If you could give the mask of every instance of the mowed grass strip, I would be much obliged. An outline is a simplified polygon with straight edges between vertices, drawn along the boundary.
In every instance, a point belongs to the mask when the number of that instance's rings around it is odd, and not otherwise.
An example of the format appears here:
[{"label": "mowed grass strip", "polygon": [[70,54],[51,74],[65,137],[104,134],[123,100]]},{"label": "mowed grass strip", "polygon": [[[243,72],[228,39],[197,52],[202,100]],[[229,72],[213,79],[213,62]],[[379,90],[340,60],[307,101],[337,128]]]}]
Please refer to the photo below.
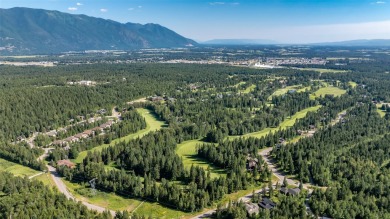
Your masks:
[{"label": "mowed grass strip", "polygon": [[268,100],[272,100],[272,97],[275,96],[279,96],[285,94],[290,90],[296,90],[296,92],[305,92],[306,90],[310,90],[311,88],[310,86],[306,87],[302,87],[302,85],[293,85],[291,86],[287,86],[287,87],[276,90],[272,95],[268,97]]},{"label": "mowed grass strip", "polygon": [[240,90],[240,92],[246,94],[252,92],[256,87],[256,85],[251,85],[244,90]]},{"label": "mowed grass strip", "polygon": [[139,131],[135,133],[127,135],[127,136],[113,140],[110,144],[104,144],[87,151],[80,152],[77,158],[72,161],[80,164],[87,155],[88,151],[94,152],[95,151],[100,151],[107,147],[115,145],[117,143],[124,141],[128,142],[129,141],[133,139],[140,138],[153,131],[155,131],[159,130],[167,124],[163,121],[159,120],[153,113],[153,112],[147,109],[142,108],[138,108],[140,109],[137,109],[138,113],[142,115],[145,119],[147,126],[146,128]]},{"label": "mowed grass strip", "polygon": [[381,109],[382,105],[383,104],[376,104],[378,114],[379,114],[381,118],[385,117],[386,113],[386,112]]},{"label": "mowed grass strip", "polygon": [[[66,185],[68,189],[77,199],[102,207],[112,210],[117,211],[117,210],[121,211],[126,210],[132,213],[136,213],[139,215],[155,218],[161,218],[165,219],[172,218],[177,218],[186,217],[190,218],[198,213],[192,213],[192,214],[169,208],[162,205],[156,202],[150,202],[147,200],[130,198],[126,198],[115,194],[115,193],[101,191],[97,190],[95,195],[92,195],[92,191],[88,188],[86,188],[81,185],[64,180],[63,180]],[[76,190],[81,190],[83,195],[79,194]]]},{"label": "mowed grass strip", "polygon": [[241,137],[254,137],[259,138],[264,137],[271,132],[273,133],[279,130],[279,129],[283,130],[294,125],[297,119],[300,119],[305,117],[308,112],[310,112],[317,111],[321,106],[322,105],[318,105],[308,108],[307,108],[298,112],[292,116],[284,120],[278,127],[270,128],[266,128],[258,132],[249,133],[242,136],[230,136],[227,138],[232,139],[233,139]]},{"label": "mowed grass strip", "polygon": [[6,171],[11,173],[16,176],[23,176],[21,177],[28,176],[26,177],[32,176],[36,174],[40,173],[40,171],[35,170],[25,166],[15,163],[0,158],[0,171]]},{"label": "mowed grass strip", "polygon": [[50,173],[44,173],[44,174],[34,177],[33,180],[37,180],[42,182],[44,184],[52,188],[56,188],[55,182],[53,180]]},{"label": "mowed grass strip", "polygon": [[315,99],[317,97],[326,96],[324,95],[329,95],[340,96],[346,93],[346,90],[337,87],[331,86],[327,86],[329,87],[325,87],[321,88],[312,94],[310,96],[311,99]]},{"label": "mowed grass strip", "polygon": [[321,68],[296,68],[300,70],[312,71],[316,71],[320,73],[345,73],[349,71],[344,70],[327,69]]},{"label": "mowed grass strip", "polygon": [[181,144],[177,145],[176,152],[183,160],[184,167],[188,169],[193,165],[195,166],[199,166],[205,169],[205,170],[210,169],[210,174],[212,178],[218,177],[222,175],[226,175],[226,171],[222,169],[214,166],[207,161],[207,160],[197,157],[196,147],[197,145],[205,143],[205,142],[198,140],[191,140],[189,141],[185,141]]},{"label": "mowed grass strip", "polygon": [[349,80],[348,85],[352,87],[352,88],[356,88],[357,84],[356,82],[350,81]]},{"label": "mowed grass strip", "polygon": [[[83,201],[102,207],[112,210],[119,210],[121,211],[126,210],[131,211],[137,207],[142,201],[135,199],[128,199],[117,195],[113,193],[104,192],[100,191],[96,191],[96,195],[92,195],[92,190],[84,187],[76,183],[72,183],[68,181],[63,180],[69,192],[79,200]],[[83,191],[83,195],[80,195],[77,190]],[[88,195],[90,197],[85,197]]]}]

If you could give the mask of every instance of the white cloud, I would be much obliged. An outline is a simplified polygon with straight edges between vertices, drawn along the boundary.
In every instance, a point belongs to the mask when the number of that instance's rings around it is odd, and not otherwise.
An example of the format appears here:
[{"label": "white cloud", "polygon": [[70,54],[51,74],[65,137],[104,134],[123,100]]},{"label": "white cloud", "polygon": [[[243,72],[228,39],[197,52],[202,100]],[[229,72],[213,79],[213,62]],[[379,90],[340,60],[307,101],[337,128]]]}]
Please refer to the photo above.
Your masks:
[{"label": "white cloud", "polygon": [[69,7],[68,10],[71,11],[76,11],[78,9],[75,7]]},{"label": "white cloud", "polygon": [[238,2],[234,2],[229,4],[232,4],[230,5],[237,6],[241,4]]},{"label": "white cloud", "polygon": [[209,4],[213,6],[216,5],[223,5],[226,3],[224,2],[210,2]]},{"label": "white cloud", "polygon": [[108,11],[108,9],[103,8],[101,9],[99,10],[104,13]]},{"label": "white cloud", "polygon": [[139,7],[138,5],[138,8],[142,8],[141,4]]},{"label": "white cloud", "polygon": [[82,6],[84,4],[77,2],[79,3],[76,3],[77,6]]},{"label": "white cloud", "polygon": [[385,4],[387,2],[381,1],[377,1],[376,4]]},{"label": "white cloud", "polygon": [[135,9],[133,8],[128,8],[129,11],[133,11]]}]

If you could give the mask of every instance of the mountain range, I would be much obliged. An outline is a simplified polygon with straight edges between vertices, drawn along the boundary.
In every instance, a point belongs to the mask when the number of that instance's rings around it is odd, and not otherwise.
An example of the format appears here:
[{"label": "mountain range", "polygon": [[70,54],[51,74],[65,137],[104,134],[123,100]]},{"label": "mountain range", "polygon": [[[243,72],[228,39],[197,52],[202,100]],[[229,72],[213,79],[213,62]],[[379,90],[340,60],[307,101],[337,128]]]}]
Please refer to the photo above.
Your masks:
[{"label": "mountain range", "polygon": [[54,11],[39,9],[23,8],[0,9],[0,54],[38,54],[57,53],[69,51],[98,50],[125,50],[145,48],[156,48],[179,47],[189,46],[198,44],[194,41],[184,37],[167,28],[157,24],[120,23],[115,21],[92,17],[84,15],[77,15]]}]

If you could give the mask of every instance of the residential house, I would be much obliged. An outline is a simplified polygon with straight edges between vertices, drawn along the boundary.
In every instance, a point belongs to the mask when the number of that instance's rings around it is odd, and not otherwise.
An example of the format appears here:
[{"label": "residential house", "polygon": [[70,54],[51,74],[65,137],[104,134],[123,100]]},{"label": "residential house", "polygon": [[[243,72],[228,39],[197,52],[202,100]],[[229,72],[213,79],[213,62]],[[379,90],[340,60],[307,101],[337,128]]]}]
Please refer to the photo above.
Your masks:
[{"label": "residential house", "polygon": [[67,145],[67,141],[63,140],[57,140],[51,143],[53,145],[62,146]]},{"label": "residential house", "polygon": [[80,139],[86,138],[90,137],[86,134],[82,133],[77,133],[79,134],[74,135],[74,137]]},{"label": "residential house", "polygon": [[287,195],[295,196],[300,194],[301,190],[298,188],[292,188],[294,189],[290,188],[282,187],[280,190],[281,193]]},{"label": "residential house", "polygon": [[245,208],[248,214],[250,215],[254,214],[258,214],[259,212],[259,206],[257,204],[249,203],[245,203]]},{"label": "residential house", "polygon": [[274,202],[267,198],[264,198],[260,201],[259,206],[262,207],[264,209],[269,209],[269,210],[274,208],[277,205]]},{"label": "residential house", "polygon": [[100,127],[96,127],[91,130],[94,132],[95,135],[97,132],[102,132],[103,130],[104,129]]},{"label": "residential house", "polygon": [[69,143],[73,143],[79,141],[79,139],[74,136],[70,136],[72,137],[69,137],[63,140]]},{"label": "residential house", "polygon": [[67,166],[69,168],[74,168],[75,166],[76,165],[69,160],[60,160],[58,161],[57,162],[57,166]]},{"label": "residential house", "polygon": [[52,130],[48,132],[45,134],[49,137],[56,137],[57,133],[57,131],[56,130]]},{"label": "residential house", "polygon": [[100,128],[105,129],[107,129],[111,127],[114,122],[115,121],[109,120],[111,121],[108,121],[105,123],[101,125],[100,124]]},{"label": "residential house", "polygon": [[87,130],[82,133],[86,135],[89,137],[89,136],[93,136],[94,135],[94,131],[92,130]]},{"label": "residential house", "polygon": [[256,168],[258,164],[258,160],[257,158],[253,158],[249,156],[247,158],[247,170],[250,170],[251,171]]}]

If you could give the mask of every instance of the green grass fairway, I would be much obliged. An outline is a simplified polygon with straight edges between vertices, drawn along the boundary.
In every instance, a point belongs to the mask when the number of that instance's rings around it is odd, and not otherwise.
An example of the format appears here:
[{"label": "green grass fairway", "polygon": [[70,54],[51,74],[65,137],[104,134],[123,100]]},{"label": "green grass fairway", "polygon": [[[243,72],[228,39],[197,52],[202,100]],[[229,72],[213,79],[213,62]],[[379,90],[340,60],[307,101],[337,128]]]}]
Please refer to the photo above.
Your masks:
[{"label": "green grass fairway", "polygon": [[356,88],[357,84],[356,82],[350,81],[349,80],[348,85],[352,87],[352,88]]},{"label": "green grass fairway", "polygon": [[292,86],[287,86],[287,87],[276,90],[268,99],[269,100],[271,100],[273,96],[279,96],[285,94],[290,90],[294,89],[298,89],[296,88],[300,85],[294,85]]},{"label": "green grass fairway", "polygon": [[51,173],[45,173],[43,174],[35,177],[31,180],[36,180],[40,181],[44,184],[50,187],[55,188],[56,188],[55,182],[53,180],[50,174]]},{"label": "green grass fairway", "polygon": [[177,146],[176,153],[180,156],[182,157],[185,168],[190,168],[192,164],[196,166],[199,166],[205,169],[210,168],[211,172],[211,177],[218,177],[222,174],[225,174],[225,171],[210,164],[205,160],[196,157],[196,145],[205,143],[199,140],[192,140],[190,141],[186,141],[178,145]]},{"label": "green grass fairway", "polygon": [[376,104],[378,114],[379,114],[381,118],[384,118],[386,114],[386,112],[382,110],[381,111],[382,104]]},{"label": "green grass fairway", "polygon": [[252,85],[250,86],[244,90],[240,90],[240,92],[246,94],[244,93],[249,93],[253,91],[256,87],[256,85]]},{"label": "green grass fairway", "polygon": [[311,88],[310,86],[306,87],[299,88],[302,86],[300,85],[294,85],[292,86],[287,86],[287,87],[276,90],[272,95],[268,97],[268,100],[271,100],[273,96],[279,96],[285,94],[290,90],[296,89],[295,90],[298,92],[305,92],[306,90],[310,90]]},{"label": "green grass fairway", "polygon": [[326,95],[329,95],[340,96],[346,93],[346,90],[341,89],[337,87],[329,86],[327,87],[325,87],[321,88],[315,92],[316,93],[310,95],[311,100],[312,99],[316,99],[314,98],[324,96]]},{"label": "green grass fairway", "polygon": [[[113,210],[126,210],[131,211],[137,207],[141,202],[141,201],[134,199],[127,199],[112,193],[108,193],[99,191],[97,191],[96,195],[90,198],[88,198],[79,194],[76,190],[84,187],[81,185],[64,180],[63,180],[68,190],[79,200],[85,201],[89,203]],[[84,188],[83,191],[87,194],[89,194],[88,188]]]},{"label": "green grass fairway", "polygon": [[[126,210],[130,212],[135,212],[139,215],[147,216],[151,216],[153,218],[178,218],[181,216],[190,216],[191,214],[176,210],[165,207],[157,203],[144,201],[141,199],[135,199],[125,198],[117,195],[113,193],[108,193],[100,191],[97,191],[95,196],[91,197],[86,197],[79,194],[76,190],[84,187],[81,186],[81,185],[64,180],[63,180],[66,185],[68,189],[77,199],[102,207],[107,208],[114,211],[119,210],[121,211]],[[88,188],[84,188],[83,191],[89,194]],[[191,215],[195,215],[195,213]]]},{"label": "green grass fairway", "polygon": [[344,70],[338,70],[330,69],[314,68],[296,68],[300,70],[315,71],[322,73],[344,73],[348,71]]},{"label": "green grass fairway", "polygon": [[237,88],[241,85],[245,84],[247,83],[242,81],[232,86]]},{"label": "green grass fairway", "polygon": [[0,171],[6,171],[11,173],[16,176],[23,176],[21,177],[28,176],[26,177],[31,176],[40,173],[40,171],[35,170],[16,163],[11,162],[0,158]]},{"label": "green grass fairway", "polygon": [[[138,113],[140,113],[145,119],[147,124],[146,128],[137,132],[118,139],[113,140],[110,144],[105,144],[94,148],[90,150],[88,150],[92,152],[95,151],[100,151],[103,149],[116,144],[117,143],[123,141],[129,141],[136,138],[140,138],[152,131],[155,131],[161,129],[166,123],[160,120],[154,115],[152,113],[150,110],[141,108],[142,109],[137,109]],[[79,153],[79,156],[75,159],[72,161],[77,163],[81,163],[82,161],[86,156],[88,152],[88,151],[84,151]]]},{"label": "green grass fairway", "polygon": [[272,128],[266,128],[258,132],[249,133],[242,136],[230,136],[227,138],[232,139],[242,137],[254,137],[258,138],[265,137],[268,133],[272,132],[272,133],[277,131],[280,129],[286,129],[286,128],[294,125],[297,119],[300,119],[305,117],[308,112],[318,111],[317,110],[322,106],[320,105],[312,107],[308,108],[307,108],[298,112],[295,114],[290,118],[285,119],[278,127]]}]

